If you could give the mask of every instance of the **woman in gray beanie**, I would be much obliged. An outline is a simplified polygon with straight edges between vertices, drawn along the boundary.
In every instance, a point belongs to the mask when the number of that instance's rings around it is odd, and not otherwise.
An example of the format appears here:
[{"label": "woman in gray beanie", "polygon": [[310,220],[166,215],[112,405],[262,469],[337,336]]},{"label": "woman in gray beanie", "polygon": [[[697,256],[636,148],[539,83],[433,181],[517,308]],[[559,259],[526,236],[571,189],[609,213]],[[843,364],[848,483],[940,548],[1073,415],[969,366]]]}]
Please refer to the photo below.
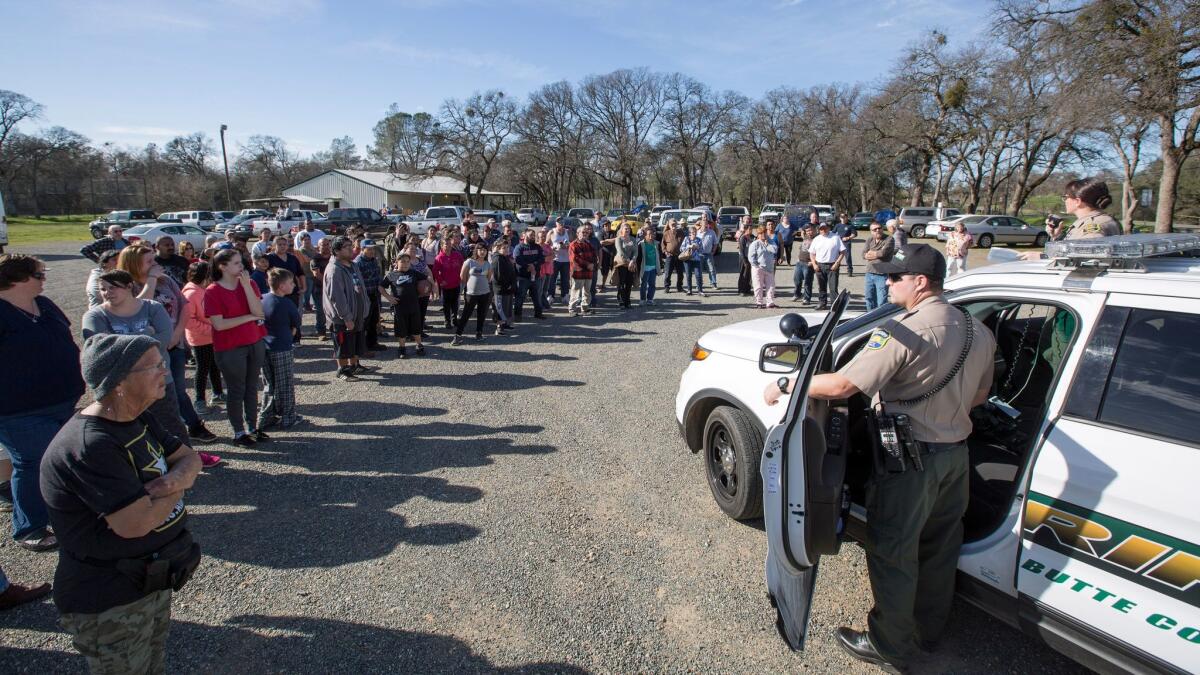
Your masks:
[{"label": "woman in gray beanie", "polygon": [[152,403],[165,397],[167,366],[156,339],[142,335],[97,334],[85,342],[81,361],[83,378],[96,401],[73,416],[52,441],[41,463],[41,488],[61,547],[52,596],[76,649],[86,658],[92,672],[165,672],[164,658],[172,591],[182,589],[200,562],[200,550],[188,531],[183,492],[191,487],[202,466],[195,451],[167,429],[148,411]]}]

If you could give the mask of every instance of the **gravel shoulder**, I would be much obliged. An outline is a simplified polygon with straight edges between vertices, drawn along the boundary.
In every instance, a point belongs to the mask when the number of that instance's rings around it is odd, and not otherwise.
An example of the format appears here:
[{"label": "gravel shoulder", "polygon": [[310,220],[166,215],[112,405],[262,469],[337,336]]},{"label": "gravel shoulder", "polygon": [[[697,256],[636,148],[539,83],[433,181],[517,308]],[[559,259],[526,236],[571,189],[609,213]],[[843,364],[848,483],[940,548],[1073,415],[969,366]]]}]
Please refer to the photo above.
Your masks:
[{"label": "gravel shoulder", "polygon": [[[357,383],[336,382],[327,343],[305,342],[297,352],[298,405],[311,427],[273,434],[274,441],[251,449],[212,444],[228,463],[203,474],[187,498],[193,531],[206,556],[194,580],[175,598],[167,667],[171,672],[379,672],[383,671],[528,672],[870,672],[841,653],[831,633],[839,625],[863,626],[871,597],[862,550],[852,543],[821,566],[806,652],[794,654],[776,634],[762,576],[766,545],[760,523],[741,524],[725,518],[711,500],[700,459],[685,449],[673,417],[673,399],[694,340],[712,327],[763,315],[733,293],[735,255],[722,257],[721,291],[706,298],[659,294],[656,306],[618,312],[610,290],[596,316],[572,320],[556,308],[550,321],[520,325],[517,335],[449,348],[446,332],[436,329],[427,358],[398,361],[391,350],[369,364],[380,368]],[[924,672],[1084,672],[1077,665],[959,601],[944,643]],[[83,672],[84,664],[57,626],[57,610],[47,601],[0,614],[0,672]],[[47,294],[76,321],[86,307],[83,286],[90,263],[76,256],[77,244],[13,248],[43,255],[50,272]],[[57,556],[27,553],[3,536],[0,559],[11,580],[50,580]],[[221,413],[207,416],[213,431],[227,440],[231,432]],[[861,298],[862,277],[843,280]]]}]

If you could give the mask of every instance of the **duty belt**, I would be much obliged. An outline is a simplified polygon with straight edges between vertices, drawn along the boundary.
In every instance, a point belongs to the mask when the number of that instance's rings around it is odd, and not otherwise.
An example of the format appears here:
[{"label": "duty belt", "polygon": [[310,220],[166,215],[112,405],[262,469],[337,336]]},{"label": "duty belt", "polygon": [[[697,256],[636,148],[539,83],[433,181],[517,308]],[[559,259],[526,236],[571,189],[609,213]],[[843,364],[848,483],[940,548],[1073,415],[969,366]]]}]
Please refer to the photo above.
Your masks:
[{"label": "duty belt", "polygon": [[966,446],[966,441],[941,443],[918,441],[922,449],[921,455],[928,455],[944,451]]}]

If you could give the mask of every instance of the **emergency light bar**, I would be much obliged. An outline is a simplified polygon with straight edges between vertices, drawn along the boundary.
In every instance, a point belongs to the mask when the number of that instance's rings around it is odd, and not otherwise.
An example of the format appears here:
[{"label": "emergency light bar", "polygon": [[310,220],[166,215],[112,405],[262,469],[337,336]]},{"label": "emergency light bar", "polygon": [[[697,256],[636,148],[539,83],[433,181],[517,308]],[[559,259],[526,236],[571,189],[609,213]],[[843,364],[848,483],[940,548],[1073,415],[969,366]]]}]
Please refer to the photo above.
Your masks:
[{"label": "emergency light bar", "polygon": [[1167,234],[1134,234],[1084,239],[1061,240],[1049,243],[1046,247],[1046,256],[1057,261],[1069,262],[1066,266],[1076,266],[1090,260],[1100,264],[1104,261],[1129,261],[1183,252],[1200,250],[1200,235],[1181,233],[1169,233]]}]

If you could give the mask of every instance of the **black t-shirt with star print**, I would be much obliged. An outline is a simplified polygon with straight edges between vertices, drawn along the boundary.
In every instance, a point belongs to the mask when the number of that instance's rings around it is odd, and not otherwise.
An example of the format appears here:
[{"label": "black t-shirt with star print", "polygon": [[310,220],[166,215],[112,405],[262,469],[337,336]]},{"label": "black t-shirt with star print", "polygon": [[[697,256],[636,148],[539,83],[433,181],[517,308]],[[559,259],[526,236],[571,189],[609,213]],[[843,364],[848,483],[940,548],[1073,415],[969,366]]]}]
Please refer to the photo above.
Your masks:
[{"label": "black t-shirt with star print", "polygon": [[180,440],[166,431],[148,412],[129,422],[117,422],[77,412],[63,427],[48,447],[41,464],[40,486],[60,548],[60,557],[54,580],[54,600],[61,613],[97,613],[138,600],[144,595],[131,581],[111,566],[97,562],[144,557],[160,549],[185,532],[187,513],[182,499],[161,524],[143,537],[129,539],[118,536],[108,525],[105,516],[117,512],[147,495],[144,485],[169,471],[166,459],[182,445]]}]

